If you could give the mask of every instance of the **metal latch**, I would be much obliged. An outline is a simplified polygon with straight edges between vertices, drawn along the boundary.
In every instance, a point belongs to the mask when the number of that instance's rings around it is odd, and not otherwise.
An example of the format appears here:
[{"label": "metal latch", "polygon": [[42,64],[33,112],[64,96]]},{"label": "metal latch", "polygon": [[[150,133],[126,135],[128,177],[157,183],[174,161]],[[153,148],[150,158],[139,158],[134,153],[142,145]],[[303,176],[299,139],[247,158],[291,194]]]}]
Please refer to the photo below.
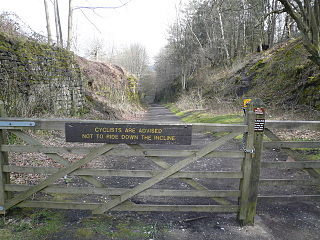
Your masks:
[{"label": "metal latch", "polygon": [[254,155],[255,153],[255,149],[254,148],[252,149],[244,149],[245,154],[246,153],[250,153]]},{"label": "metal latch", "polygon": [[33,127],[37,124],[34,122],[30,122],[14,121],[0,121],[0,127]]}]

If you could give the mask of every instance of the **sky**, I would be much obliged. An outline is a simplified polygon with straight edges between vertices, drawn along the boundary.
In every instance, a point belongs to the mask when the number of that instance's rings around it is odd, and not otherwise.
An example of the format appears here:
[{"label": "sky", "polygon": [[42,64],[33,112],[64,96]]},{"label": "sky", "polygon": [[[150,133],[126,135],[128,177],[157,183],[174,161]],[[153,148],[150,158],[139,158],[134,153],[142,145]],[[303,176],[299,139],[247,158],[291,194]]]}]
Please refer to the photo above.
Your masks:
[{"label": "sky", "polygon": [[[145,46],[152,62],[154,56],[156,56],[161,48],[165,46],[167,37],[167,31],[169,27],[174,21],[176,14],[176,10],[180,3],[185,3],[189,0],[89,0],[73,0],[75,6],[119,6],[129,1],[130,2],[123,7],[115,9],[81,10],[74,10],[74,24],[75,38],[74,42],[76,46],[75,52],[80,55],[84,56],[87,51],[95,40],[102,41],[107,52],[112,48],[119,49],[127,46],[131,43],[139,43]],[[16,13],[20,18],[36,32],[46,35],[46,26],[43,0],[11,0],[9,1],[1,0],[0,11],[7,11]],[[62,24],[64,41],[66,39],[67,31],[68,0],[59,0],[60,14]],[[54,23],[53,0],[48,0],[50,10],[50,14],[52,33],[55,34]]]}]

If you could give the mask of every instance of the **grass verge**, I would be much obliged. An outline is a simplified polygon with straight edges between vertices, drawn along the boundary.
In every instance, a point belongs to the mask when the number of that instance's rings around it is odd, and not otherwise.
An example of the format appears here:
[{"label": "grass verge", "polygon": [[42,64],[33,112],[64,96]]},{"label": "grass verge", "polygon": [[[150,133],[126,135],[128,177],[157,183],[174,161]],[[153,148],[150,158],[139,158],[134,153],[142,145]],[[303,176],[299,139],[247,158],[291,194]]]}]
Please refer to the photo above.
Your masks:
[{"label": "grass verge", "polygon": [[124,240],[138,240],[161,239],[167,233],[169,228],[166,224],[153,221],[148,221],[135,217],[120,214],[112,215],[105,215],[93,216],[85,214],[83,216],[84,211],[55,210],[23,208],[24,209],[16,208],[10,211],[9,215],[0,218],[0,240],[32,240],[39,239],[43,240],[56,239],[63,239],[74,240],[79,239],[94,240],[101,239]]},{"label": "grass verge", "polygon": [[213,113],[208,112],[205,110],[187,110],[183,111],[173,104],[166,104],[165,107],[166,107],[172,112],[176,115],[182,118],[181,120],[184,122],[189,123],[211,123],[232,124],[239,124],[243,123],[243,116],[239,114],[229,114],[217,115]]},{"label": "grass verge", "polygon": [[[177,116],[181,117],[181,120],[186,123],[207,123],[228,124],[239,124],[243,123],[243,116],[239,114],[225,114],[219,115],[212,113],[208,112],[205,110],[185,110],[183,111],[178,108],[175,104],[166,104],[165,107],[166,107]],[[208,134],[211,134],[215,137],[221,137],[227,134],[227,133],[222,132],[216,133],[218,132],[211,132]],[[234,138],[237,140],[242,140],[243,135],[242,134]]]},{"label": "grass verge", "polygon": [[0,221],[0,240],[20,240],[47,239],[56,233],[60,231],[63,227],[63,215],[60,211],[42,210],[33,210],[28,208],[20,209],[18,208],[11,211],[10,215],[6,217],[2,217]]}]

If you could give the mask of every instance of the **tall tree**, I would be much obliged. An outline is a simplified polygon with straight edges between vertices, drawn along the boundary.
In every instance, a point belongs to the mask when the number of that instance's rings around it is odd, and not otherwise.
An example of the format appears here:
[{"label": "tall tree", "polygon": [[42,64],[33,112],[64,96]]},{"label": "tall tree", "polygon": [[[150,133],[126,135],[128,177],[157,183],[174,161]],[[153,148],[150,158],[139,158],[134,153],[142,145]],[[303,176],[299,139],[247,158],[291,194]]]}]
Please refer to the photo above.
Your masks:
[{"label": "tall tree", "polygon": [[278,0],[284,6],[284,10],[294,19],[297,24],[298,29],[302,32],[303,36],[303,42],[306,49],[311,54],[310,59],[320,67],[320,0]]},{"label": "tall tree", "polygon": [[73,20],[73,0],[69,0],[69,5],[68,22],[68,27],[67,44],[67,50],[70,50],[71,48],[72,37],[73,31],[72,32],[73,22],[72,24]]},{"label": "tall tree", "polygon": [[59,5],[58,0],[54,0],[54,5],[55,19],[56,29],[57,45],[61,47],[63,47],[63,40],[61,24],[59,9]]},{"label": "tall tree", "polygon": [[50,23],[49,10],[47,0],[44,0],[45,14],[46,18],[46,22],[47,34],[48,44],[51,44],[52,42],[51,27]]},{"label": "tall tree", "polygon": [[[116,9],[121,8],[125,6],[132,1],[130,0],[125,1],[127,2],[122,2],[120,1],[121,4],[116,6],[73,6],[73,0],[69,0],[68,3],[69,3],[68,20],[68,28],[67,45],[67,49],[69,50],[71,49],[73,32],[73,14],[75,10],[81,10],[83,14],[90,23],[96,28],[97,28],[94,23],[90,21],[88,17],[86,16],[82,10],[91,10],[93,11],[99,9]],[[58,0],[54,0],[55,4]],[[60,36],[62,36],[62,34],[60,31]]]}]

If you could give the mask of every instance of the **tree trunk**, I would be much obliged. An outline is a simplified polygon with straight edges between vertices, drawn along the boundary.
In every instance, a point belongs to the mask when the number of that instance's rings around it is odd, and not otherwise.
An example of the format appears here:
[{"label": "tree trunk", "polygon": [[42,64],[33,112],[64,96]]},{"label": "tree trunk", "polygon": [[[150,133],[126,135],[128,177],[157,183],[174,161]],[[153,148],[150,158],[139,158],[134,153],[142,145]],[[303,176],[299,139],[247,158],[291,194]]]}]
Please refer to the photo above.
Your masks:
[{"label": "tree trunk", "polygon": [[292,29],[292,24],[290,20],[291,20],[290,16],[287,14],[286,14],[284,27],[283,30],[283,34],[282,38],[285,39],[290,39],[292,35],[291,31]]},{"label": "tree trunk", "polygon": [[243,38],[242,42],[243,40],[242,46],[243,44],[243,56],[245,56],[247,51],[247,48],[246,43],[247,45],[246,36],[246,14],[247,16],[246,10],[247,6],[246,5],[245,0],[242,0],[243,12],[243,30],[242,28],[243,33],[242,38]]},{"label": "tree trunk", "polygon": [[48,44],[51,44],[52,42],[51,28],[50,24],[50,20],[48,7],[47,0],[44,0],[45,13],[46,17],[46,22],[47,34],[47,38]]},{"label": "tree trunk", "polygon": [[[272,14],[271,16],[270,14],[270,19],[268,29],[269,27],[268,38],[268,44],[270,48],[273,47],[275,41],[276,27],[276,14]],[[276,11],[278,6],[277,1],[275,0],[273,0],[272,3],[271,7],[270,12],[272,11]]]},{"label": "tree trunk", "polygon": [[225,33],[223,24],[222,19],[222,15],[221,10],[220,8],[216,9],[218,10],[218,14],[220,26],[221,33],[222,37],[223,45],[227,59],[228,63],[230,60],[230,55],[228,50],[227,43],[225,37]]},{"label": "tree trunk", "polygon": [[63,47],[63,41],[61,25],[60,18],[59,9],[58,0],[54,0],[55,19],[56,29],[57,40],[57,44],[58,46]]},{"label": "tree trunk", "polygon": [[306,49],[311,54],[310,59],[316,64],[320,67],[320,27],[319,29],[320,23],[320,0],[315,0],[313,5],[309,0],[304,0],[303,5],[300,0],[294,0],[298,7],[295,6],[291,1],[285,0],[278,0],[283,5],[286,12],[294,19],[297,24],[298,29],[302,32],[303,36],[303,42]]},{"label": "tree trunk", "polygon": [[73,26],[73,7],[72,2],[73,4],[72,0],[69,0],[69,5],[68,22],[68,28],[67,45],[67,50],[70,50],[71,49],[73,33],[72,24]]}]

